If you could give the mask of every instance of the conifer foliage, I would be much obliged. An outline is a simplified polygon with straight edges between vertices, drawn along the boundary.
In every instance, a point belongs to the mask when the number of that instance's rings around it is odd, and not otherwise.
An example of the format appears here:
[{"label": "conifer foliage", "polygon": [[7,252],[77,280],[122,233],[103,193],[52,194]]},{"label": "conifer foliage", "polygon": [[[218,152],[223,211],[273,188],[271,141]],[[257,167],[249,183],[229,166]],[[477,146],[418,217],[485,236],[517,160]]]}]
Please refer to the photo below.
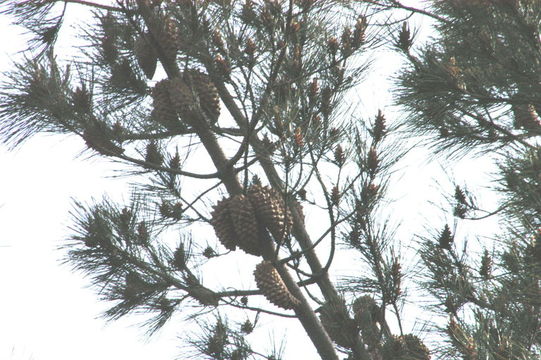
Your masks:
[{"label": "conifer foliage", "polygon": [[[73,203],[71,234],[63,249],[67,262],[92,280],[103,300],[111,304],[105,315],[113,320],[138,311],[149,315],[145,326],[151,334],[166,325],[173,316],[181,315],[188,324],[200,324],[200,332],[184,340],[191,346],[189,354],[215,360],[282,359],[280,349],[259,348],[249,343],[261,317],[293,318],[300,323],[317,354],[323,360],[535,359],[541,352],[541,204],[539,195],[541,160],[537,137],[541,134],[538,70],[541,59],[539,32],[540,2],[533,0],[429,1],[425,10],[394,1],[282,0],[117,0],[106,6],[101,2],[70,0],[7,1],[0,10],[16,19],[35,35],[23,60],[5,73],[0,91],[0,139],[9,146],[17,146],[33,135],[45,132],[78,136],[89,155],[111,160],[133,181],[133,199],[125,205],[107,199],[93,204]],[[442,155],[456,156],[471,151],[498,151],[500,210],[486,211],[467,187],[456,185],[450,195],[455,225],[438,224],[430,235],[418,235],[419,245],[410,255],[421,259],[410,282],[400,244],[384,206],[395,165],[404,158],[403,127],[426,140]],[[351,95],[369,68],[371,55],[384,43],[404,55],[405,66],[397,79],[396,101],[407,114],[404,125],[388,120],[382,110],[367,117],[352,110]],[[498,235],[498,244],[486,244],[475,260],[457,234],[460,223],[503,214],[509,231]],[[79,57],[67,56],[57,51],[56,42],[72,6],[90,9],[89,22],[81,27]],[[424,333],[414,328],[415,315],[406,310],[414,283],[432,303],[422,310],[446,318]],[[432,19],[437,35],[428,46],[415,45],[416,31],[404,20],[412,15]],[[343,279],[334,273],[337,258],[360,261],[360,267]],[[202,279],[210,271],[220,278],[218,284]],[[228,270],[246,276],[234,283]]]}]

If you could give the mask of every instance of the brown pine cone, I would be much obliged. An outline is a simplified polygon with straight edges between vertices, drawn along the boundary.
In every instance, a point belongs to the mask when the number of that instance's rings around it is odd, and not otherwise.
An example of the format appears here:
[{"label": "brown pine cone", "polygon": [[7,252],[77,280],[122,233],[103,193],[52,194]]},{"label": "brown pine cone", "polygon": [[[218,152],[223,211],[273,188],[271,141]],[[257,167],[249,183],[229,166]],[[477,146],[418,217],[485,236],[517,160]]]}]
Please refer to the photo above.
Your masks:
[{"label": "brown pine cone", "polygon": [[514,126],[518,129],[523,128],[528,130],[539,129],[541,125],[539,118],[537,114],[534,106],[530,104],[521,104],[517,105],[512,105],[512,109],[514,117]]},{"label": "brown pine cone", "polygon": [[184,80],[178,77],[170,80],[170,84],[168,88],[169,94],[169,98],[173,107],[182,118],[190,118],[192,114],[194,103],[193,96],[191,90]]},{"label": "brown pine cone", "polygon": [[211,223],[219,240],[227,249],[232,250],[236,250],[237,242],[237,236],[233,224],[229,215],[228,202],[230,200],[225,198],[220,201],[214,206],[214,210],[211,215],[212,215]]},{"label": "brown pine cone", "polygon": [[261,256],[261,247],[257,221],[255,215],[253,206],[249,199],[245,195],[239,194],[228,200],[227,206],[228,208],[230,217],[237,236],[237,246],[247,253],[257,256]]},{"label": "brown pine cone", "polygon": [[430,360],[431,358],[429,349],[426,347],[418,337],[411,334],[409,334],[402,336],[393,336],[386,341],[382,348],[382,354],[383,360]]},{"label": "brown pine cone", "polygon": [[92,100],[91,95],[87,89],[84,82],[81,87],[77,87],[72,96],[72,101],[75,112],[83,114],[91,114],[92,104]]},{"label": "brown pine cone", "polygon": [[110,130],[104,125],[96,121],[93,121],[87,125],[83,132],[82,136],[87,146],[92,149],[103,155],[110,156],[121,155],[124,151],[124,149],[113,142],[110,136]]},{"label": "brown pine cone", "polygon": [[174,20],[170,18],[163,19],[163,22],[161,32],[159,39],[161,48],[167,61],[175,62],[177,52],[181,49],[181,39],[179,30]]},{"label": "brown pine cone", "polygon": [[362,327],[363,320],[369,319],[374,322],[378,321],[379,313],[379,308],[375,300],[370,296],[366,295],[360,297],[355,300],[352,306],[352,309],[354,313],[354,317],[358,325]]},{"label": "brown pine cone", "polygon": [[287,209],[282,198],[272,188],[254,185],[248,189],[248,195],[254,207],[256,217],[260,220],[263,225],[267,227],[277,242],[282,242],[289,233],[292,227],[292,218],[290,213]]},{"label": "brown pine cone", "polygon": [[206,116],[210,119],[212,123],[216,122],[220,114],[220,104],[218,92],[215,86],[210,80],[209,76],[198,70],[192,69],[184,71],[184,78],[187,83],[192,85],[199,98],[201,109]]},{"label": "brown pine cone", "polygon": [[157,55],[155,50],[151,44],[147,40],[145,36],[139,36],[134,43],[134,54],[137,60],[140,67],[143,71],[147,78],[152,79],[155,73],[156,68],[157,64]]},{"label": "brown pine cone", "polygon": [[300,303],[298,299],[293,296],[289,291],[274,266],[268,261],[264,261],[257,265],[254,274],[257,286],[262,291],[264,296],[273,304],[284,309],[292,309]]},{"label": "brown pine cone", "polygon": [[380,310],[374,299],[369,295],[358,297],[353,303],[352,307],[354,314],[354,319],[356,324],[361,330],[364,342],[371,347],[375,347],[379,344],[381,336],[380,329],[378,325],[378,320],[380,316]]},{"label": "brown pine cone", "polygon": [[320,308],[320,321],[331,339],[337,344],[343,347],[350,348],[354,346],[358,331],[355,322],[349,317],[346,305],[342,299],[331,302],[327,302]]},{"label": "brown pine cone", "polygon": [[169,96],[170,81],[167,78],[156,83],[152,91],[153,103],[154,108],[151,115],[154,120],[170,130],[174,130],[180,127],[181,124]]}]

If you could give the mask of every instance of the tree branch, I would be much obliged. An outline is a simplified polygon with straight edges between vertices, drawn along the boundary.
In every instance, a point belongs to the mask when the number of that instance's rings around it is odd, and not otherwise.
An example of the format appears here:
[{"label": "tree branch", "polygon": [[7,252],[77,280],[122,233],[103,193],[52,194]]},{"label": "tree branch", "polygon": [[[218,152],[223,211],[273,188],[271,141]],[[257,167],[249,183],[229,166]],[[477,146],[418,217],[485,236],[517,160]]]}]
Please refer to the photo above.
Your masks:
[{"label": "tree branch", "polygon": [[101,9],[110,11],[121,12],[122,10],[121,8],[115,7],[113,6],[100,4],[89,1],[81,0],[54,0],[52,1],[59,2],[70,3],[82,5]]}]

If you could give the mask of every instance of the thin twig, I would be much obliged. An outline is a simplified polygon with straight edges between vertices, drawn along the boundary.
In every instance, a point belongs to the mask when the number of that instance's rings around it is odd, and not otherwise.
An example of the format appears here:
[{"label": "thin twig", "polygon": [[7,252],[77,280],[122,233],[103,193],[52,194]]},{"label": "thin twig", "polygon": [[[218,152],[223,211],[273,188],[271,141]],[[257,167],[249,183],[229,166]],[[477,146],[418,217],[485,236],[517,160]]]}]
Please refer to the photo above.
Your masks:
[{"label": "thin twig", "polygon": [[104,10],[120,12],[123,10],[121,9],[113,6],[95,3],[90,1],[80,0],[55,0],[55,1],[67,3],[71,3],[83,5],[96,8],[104,9]]}]

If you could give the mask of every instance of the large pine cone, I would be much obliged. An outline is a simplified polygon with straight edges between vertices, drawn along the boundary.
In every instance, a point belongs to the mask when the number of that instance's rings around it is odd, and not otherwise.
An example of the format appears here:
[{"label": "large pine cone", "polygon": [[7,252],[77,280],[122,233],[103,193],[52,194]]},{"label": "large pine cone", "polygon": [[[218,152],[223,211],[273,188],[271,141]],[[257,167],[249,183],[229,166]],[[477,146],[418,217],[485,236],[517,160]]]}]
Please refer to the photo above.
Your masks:
[{"label": "large pine cone", "polygon": [[170,130],[177,130],[180,128],[184,128],[179,120],[176,112],[170,99],[169,92],[170,82],[167,78],[156,83],[152,91],[153,103],[154,108],[151,115],[154,120]]},{"label": "large pine cone", "polygon": [[157,55],[155,50],[151,44],[147,40],[144,36],[140,36],[135,40],[134,47],[134,53],[140,67],[143,71],[147,78],[152,79],[155,73],[156,68],[157,64]]},{"label": "large pine cone", "polygon": [[371,296],[366,295],[358,298],[353,302],[352,308],[354,315],[355,320],[361,328],[365,320],[369,320],[372,322],[377,322],[379,317],[379,313],[380,309],[376,302]]},{"label": "large pine cone", "polygon": [[253,206],[249,199],[245,195],[239,194],[230,199],[227,204],[231,220],[237,236],[237,244],[239,248],[248,253],[253,255],[260,256],[261,252],[260,240],[257,221],[255,215]]},{"label": "large pine cone", "polygon": [[214,208],[212,215],[211,223],[219,240],[227,249],[232,250],[236,250],[237,240],[236,242],[237,236],[235,232],[233,224],[229,215],[228,199],[224,199],[220,200]]},{"label": "large pine cone", "polygon": [[211,81],[209,76],[198,70],[192,69],[184,71],[184,78],[186,82],[192,86],[199,98],[201,109],[205,115],[209,118],[212,123],[216,122],[220,114],[220,105],[218,92],[215,86]]},{"label": "large pine cone", "polygon": [[360,329],[364,340],[367,345],[374,347],[379,344],[381,337],[381,333],[378,324],[378,320],[380,316],[380,309],[372,297],[367,295],[357,298],[353,303],[352,307],[354,314],[354,319],[356,324]]},{"label": "large pine cone", "polygon": [[323,326],[331,339],[337,344],[343,347],[350,348],[354,346],[358,332],[355,322],[350,318],[345,304],[343,300],[337,300],[332,302],[327,302],[320,308],[320,319]]},{"label": "large pine cone", "polygon": [[292,309],[300,303],[298,299],[293,296],[289,291],[274,266],[268,261],[264,261],[257,265],[254,274],[258,288],[262,291],[264,296],[273,304],[284,309]]},{"label": "large pine cone", "polygon": [[254,185],[248,189],[248,195],[253,204],[256,215],[263,225],[267,227],[277,242],[282,242],[289,233],[292,227],[292,217],[283,200],[272,188]]},{"label": "large pine cone", "polygon": [[417,336],[410,334],[402,336],[394,336],[388,339],[387,340],[382,348],[382,354],[383,360],[431,360],[430,351]]},{"label": "large pine cone", "polygon": [[193,96],[191,90],[184,80],[178,77],[170,80],[169,87],[168,86],[170,100],[173,107],[183,118],[189,118],[193,109],[194,103]]}]

